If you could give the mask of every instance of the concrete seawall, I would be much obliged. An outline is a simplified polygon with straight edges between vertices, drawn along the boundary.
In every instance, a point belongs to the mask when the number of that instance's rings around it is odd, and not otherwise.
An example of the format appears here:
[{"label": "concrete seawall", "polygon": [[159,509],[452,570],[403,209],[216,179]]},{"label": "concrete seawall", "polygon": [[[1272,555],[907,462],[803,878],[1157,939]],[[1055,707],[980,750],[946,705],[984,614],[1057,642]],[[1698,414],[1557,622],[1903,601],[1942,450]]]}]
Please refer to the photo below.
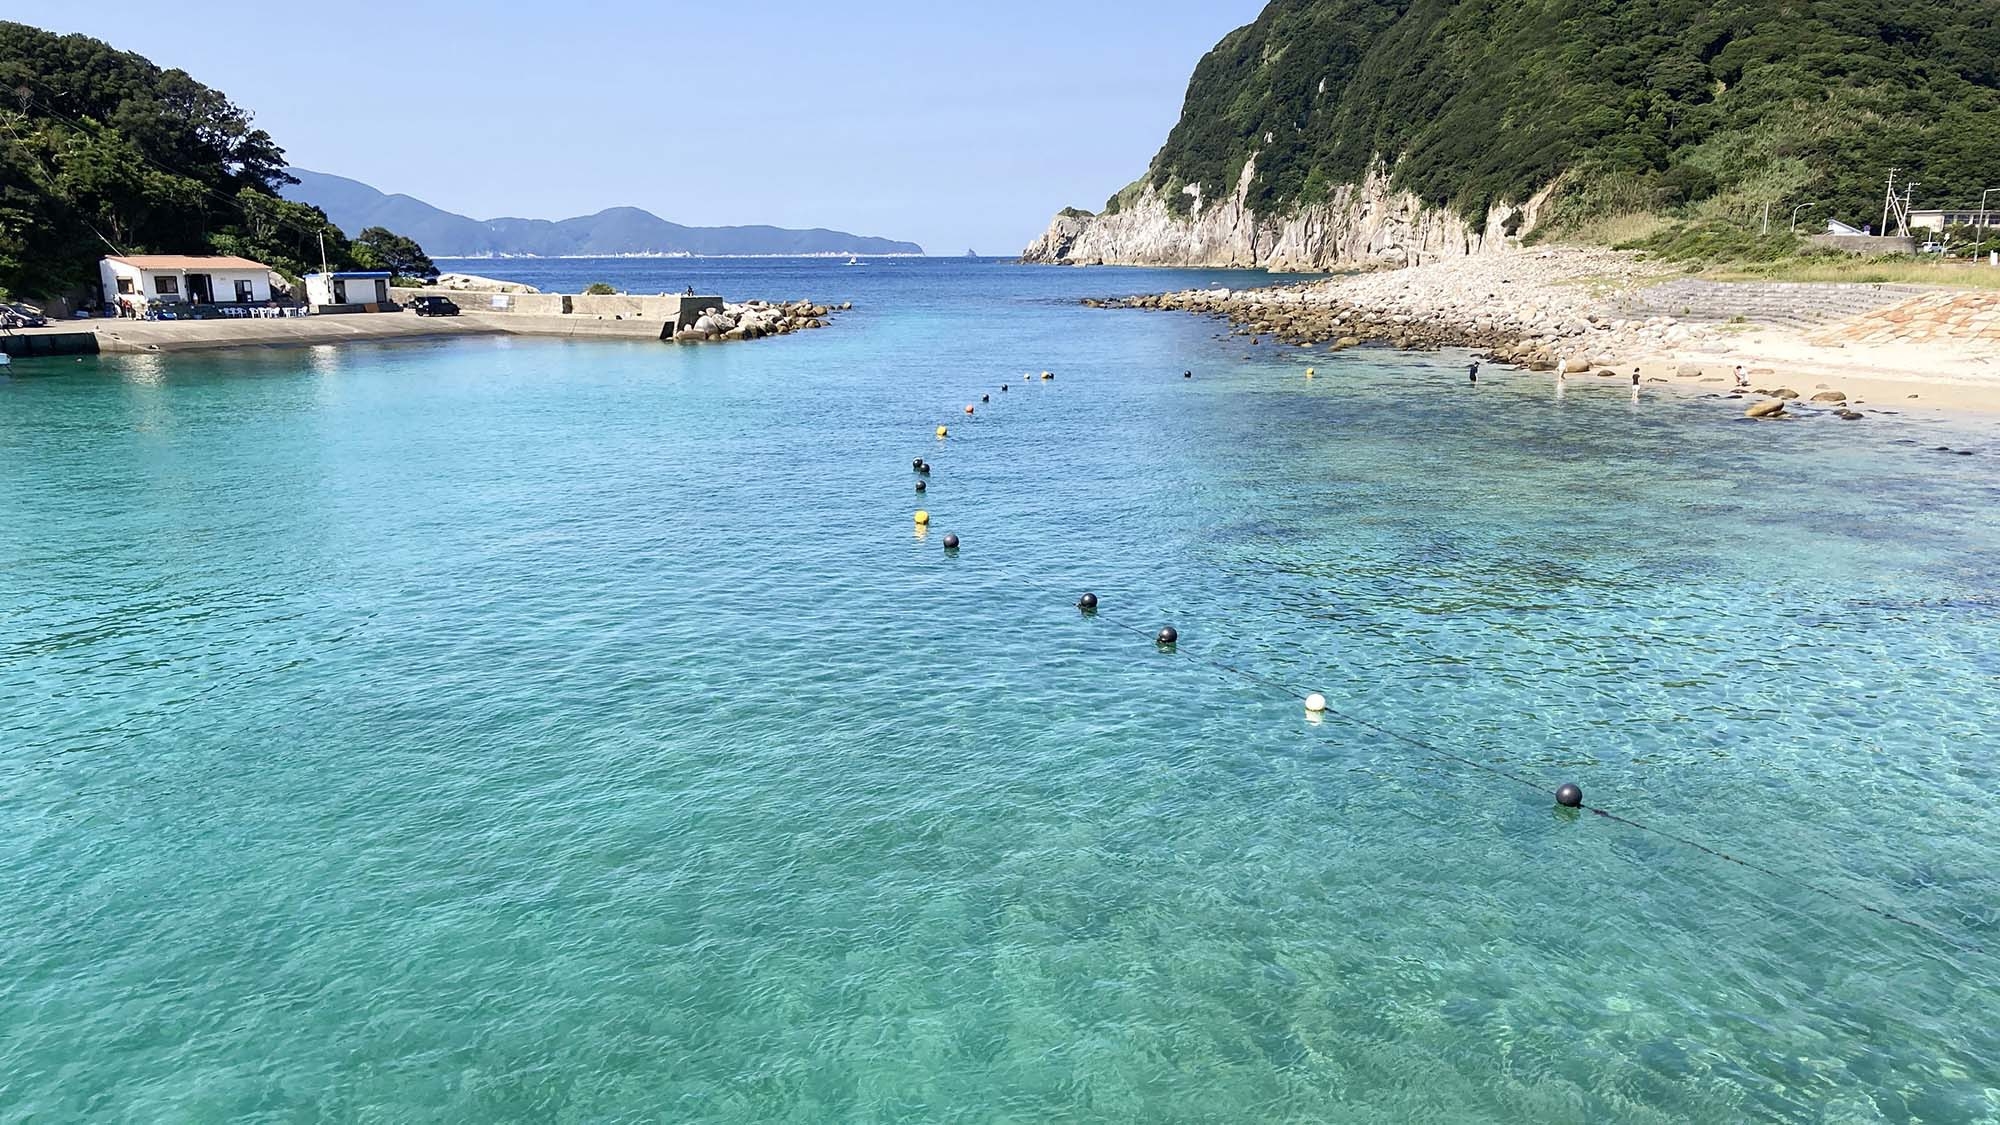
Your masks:
[{"label": "concrete seawall", "polygon": [[161,321],[109,319],[75,322],[51,328],[18,330],[13,337],[22,340],[89,336],[89,346],[57,354],[149,353],[264,346],[295,346],[363,340],[403,339],[498,332],[463,318],[418,318],[408,314],[379,313],[268,319]]},{"label": "concrete seawall", "polygon": [[[707,308],[724,304],[719,297],[527,294],[510,294],[506,311],[478,307],[477,302],[495,295],[481,293],[447,293],[463,310],[457,317],[420,317],[408,312],[326,313],[305,317],[164,321],[105,319],[68,322],[42,329],[23,329],[0,337],[9,356],[157,353],[229,348],[302,346],[357,341],[402,340],[475,335],[515,335],[565,338],[674,342],[674,332],[700,313],[684,308],[684,301]],[[781,316],[776,307],[757,306],[773,319]],[[824,322],[789,321],[799,327],[822,327]],[[399,290],[402,300],[422,291]],[[818,305],[820,315],[831,311]]]},{"label": "concrete seawall", "polygon": [[18,330],[0,333],[0,353],[15,358],[91,355],[98,354],[101,350],[97,335],[65,326],[38,330]]}]

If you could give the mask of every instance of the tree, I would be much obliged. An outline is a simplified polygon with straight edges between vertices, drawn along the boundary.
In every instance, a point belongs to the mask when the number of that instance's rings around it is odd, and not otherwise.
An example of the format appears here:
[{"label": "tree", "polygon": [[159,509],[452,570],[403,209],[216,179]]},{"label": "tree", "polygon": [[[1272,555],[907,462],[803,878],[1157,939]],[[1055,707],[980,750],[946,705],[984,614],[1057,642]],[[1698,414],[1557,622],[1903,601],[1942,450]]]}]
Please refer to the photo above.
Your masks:
[{"label": "tree", "polygon": [[617,291],[612,285],[604,282],[594,282],[584,289],[584,295],[615,295]]},{"label": "tree", "polygon": [[379,226],[364,229],[354,241],[353,254],[356,264],[367,269],[388,271],[397,278],[420,279],[426,281],[436,278],[440,271],[416,241]]},{"label": "tree", "polygon": [[349,241],[337,226],[317,207],[276,197],[246,187],[236,196],[241,222],[209,238],[211,252],[249,257],[292,277],[319,270],[323,259],[333,269],[352,267],[354,259]]},{"label": "tree", "polygon": [[[318,262],[317,235],[326,216],[294,213],[275,206],[278,187],[289,182],[283,152],[266,132],[251,127],[249,114],[180,70],[164,70],[144,58],[81,35],[58,35],[22,24],[0,20],[0,287],[23,295],[52,296],[96,279],[96,258],[116,253],[203,253],[214,247],[261,258],[280,268]],[[331,228],[328,257],[344,262],[346,240]]]}]

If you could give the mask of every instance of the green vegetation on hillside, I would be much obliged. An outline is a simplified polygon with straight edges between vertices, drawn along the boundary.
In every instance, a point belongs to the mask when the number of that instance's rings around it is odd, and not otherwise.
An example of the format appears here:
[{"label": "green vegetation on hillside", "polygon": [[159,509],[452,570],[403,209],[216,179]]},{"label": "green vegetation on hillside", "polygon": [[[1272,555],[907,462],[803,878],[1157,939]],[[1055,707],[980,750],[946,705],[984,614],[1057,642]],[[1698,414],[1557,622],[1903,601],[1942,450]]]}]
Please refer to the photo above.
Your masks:
[{"label": "green vegetation on hillside", "polygon": [[[1694,219],[1743,218],[1765,206],[1813,205],[1804,222],[1878,223],[1888,168],[1922,183],[1915,200],[1963,205],[2000,181],[2000,22],[1994,0],[1449,0],[1272,0],[1254,23],[1229,35],[1199,63],[1182,115],[1144,180],[1185,211],[1190,183],[1210,200],[1233,193],[1247,157],[1258,157],[1249,204],[1263,214],[1322,200],[1339,184],[1358,182],[1377,158],[1389,160],[1397,185],[1479,222],[1494,201],[1518,201],[1561,179],[1553,225],[1572,228],[1613,213],[1653,212]],[[1114,211],[1131,199],[1129,188],[1107,206]]]},{"label": "green vegetation on hillside", "polygon": [[354,263],[364,269],[389,271],[399,281],[428,281],[436,278],[440,272],[431,259],[416,241],[379,226],[363,228],[353,243]]},{"label": "green vegetation on hillside", "polygon": [[[248,256],[293,276],[320,265],[322,236],[328,263],[337,268],[364,265],[347,239],[319,209],[276,197],[280,185],[290,183],[283,152],[266,132],[252,127],[249,114],[180,70],[163,70],[144,58],[81,35],[59,36],[27,25],[0,21],[0,292],[44,296],[64,293],[97,278],[96,260],[108,254],[218,253]],[[423,256],[412,243],[397,247],[399,269]]]}]

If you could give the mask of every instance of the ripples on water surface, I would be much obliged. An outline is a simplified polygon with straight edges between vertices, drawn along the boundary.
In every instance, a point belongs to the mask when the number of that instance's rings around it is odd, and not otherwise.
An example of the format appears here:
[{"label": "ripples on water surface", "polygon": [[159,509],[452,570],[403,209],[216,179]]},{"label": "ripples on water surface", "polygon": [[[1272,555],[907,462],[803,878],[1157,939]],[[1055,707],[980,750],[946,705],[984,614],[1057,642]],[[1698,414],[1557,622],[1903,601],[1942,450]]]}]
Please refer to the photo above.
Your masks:
[{"label": "ripples on water surface", "polygon": [[[865,268],[700,265],[732,294],[861,301],[830,331],[703,350],[510,339],[15,366],[0,408],[0,1118],[198,1120],[1994,1121],[2000,1108],[2000,826],[1993,730],[2000,690],[2000,442],[1987,427],[1906,417],[1751,426],[1720,404],[1573,384],[1560,405],[1541,376],[1503,375],[1468,390],[1456,357],[1256,350],[1191,317],[1075,308],[1072,296],[1166,288],[1208,278],[902,262]],[[1593,816],[1335,719],[1310,725],[1295,701],[1208,661],[1328,694],[1339,708],[1696,838],[1835,892],[1832,899]],[[1176,657],[1122,627],[1172,621],[1184,637]],[[653,270],[679,289],[675,264],[600,263],[595,272]],[[1850,899],[1923,920],[1933,934],[1870,916]],[[906,466],[920,455],[937,467],[921,499]],[[1096,621],[1069,607],[1084,588],[1105,599]]]}]

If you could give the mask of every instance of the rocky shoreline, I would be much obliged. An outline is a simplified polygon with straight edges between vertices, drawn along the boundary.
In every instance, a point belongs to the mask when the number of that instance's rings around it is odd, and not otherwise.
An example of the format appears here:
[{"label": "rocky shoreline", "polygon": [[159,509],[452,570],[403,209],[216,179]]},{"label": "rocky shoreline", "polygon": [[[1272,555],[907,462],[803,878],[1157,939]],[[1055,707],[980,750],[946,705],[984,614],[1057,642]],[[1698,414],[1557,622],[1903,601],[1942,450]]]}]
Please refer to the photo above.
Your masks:
[{"label": "rocky shoreline", "polygon": [[1434,265],[1247,290],[1201,289],[1113,300],[1086,300],[1092,306],[1181,310],[1227,318],[1236,334],[1292,345],[1343,348],[1378,342],[1411,351],[1463,346],[1496,360],[1536,370],[1582,371],[1619,366],[1626,357],[1657,355],[1694,342],[1705,330],[1664,315],[1624,315],[1611,296],[1670,274],[1617,251],[1575,250],[1462,258]]},{"label": "rocky shoreline", "polygon": [[[1563,247],[1465,257],[1418,266],[1244,289],[1211,288],[1083,302],[1094,307],[1179,310],[1221,319],[1253,344],[1337,351],[1369,344],[1421,351],[1454,346],[1516,368],[1673,384],[1718,398],[1753,400],[1753,417],[1783,418],[1818,411],[1853,422],[1868,413],[1893,414],[1916,406],[2000,412],[2000,382],[1991,371],[1992,340],[2000,340],[2000,294],[1851,284],[1689,282],[1673,265],[1606,248]],[[1735,387],[1738,367],[1752,380],[1752,387]]]}]

